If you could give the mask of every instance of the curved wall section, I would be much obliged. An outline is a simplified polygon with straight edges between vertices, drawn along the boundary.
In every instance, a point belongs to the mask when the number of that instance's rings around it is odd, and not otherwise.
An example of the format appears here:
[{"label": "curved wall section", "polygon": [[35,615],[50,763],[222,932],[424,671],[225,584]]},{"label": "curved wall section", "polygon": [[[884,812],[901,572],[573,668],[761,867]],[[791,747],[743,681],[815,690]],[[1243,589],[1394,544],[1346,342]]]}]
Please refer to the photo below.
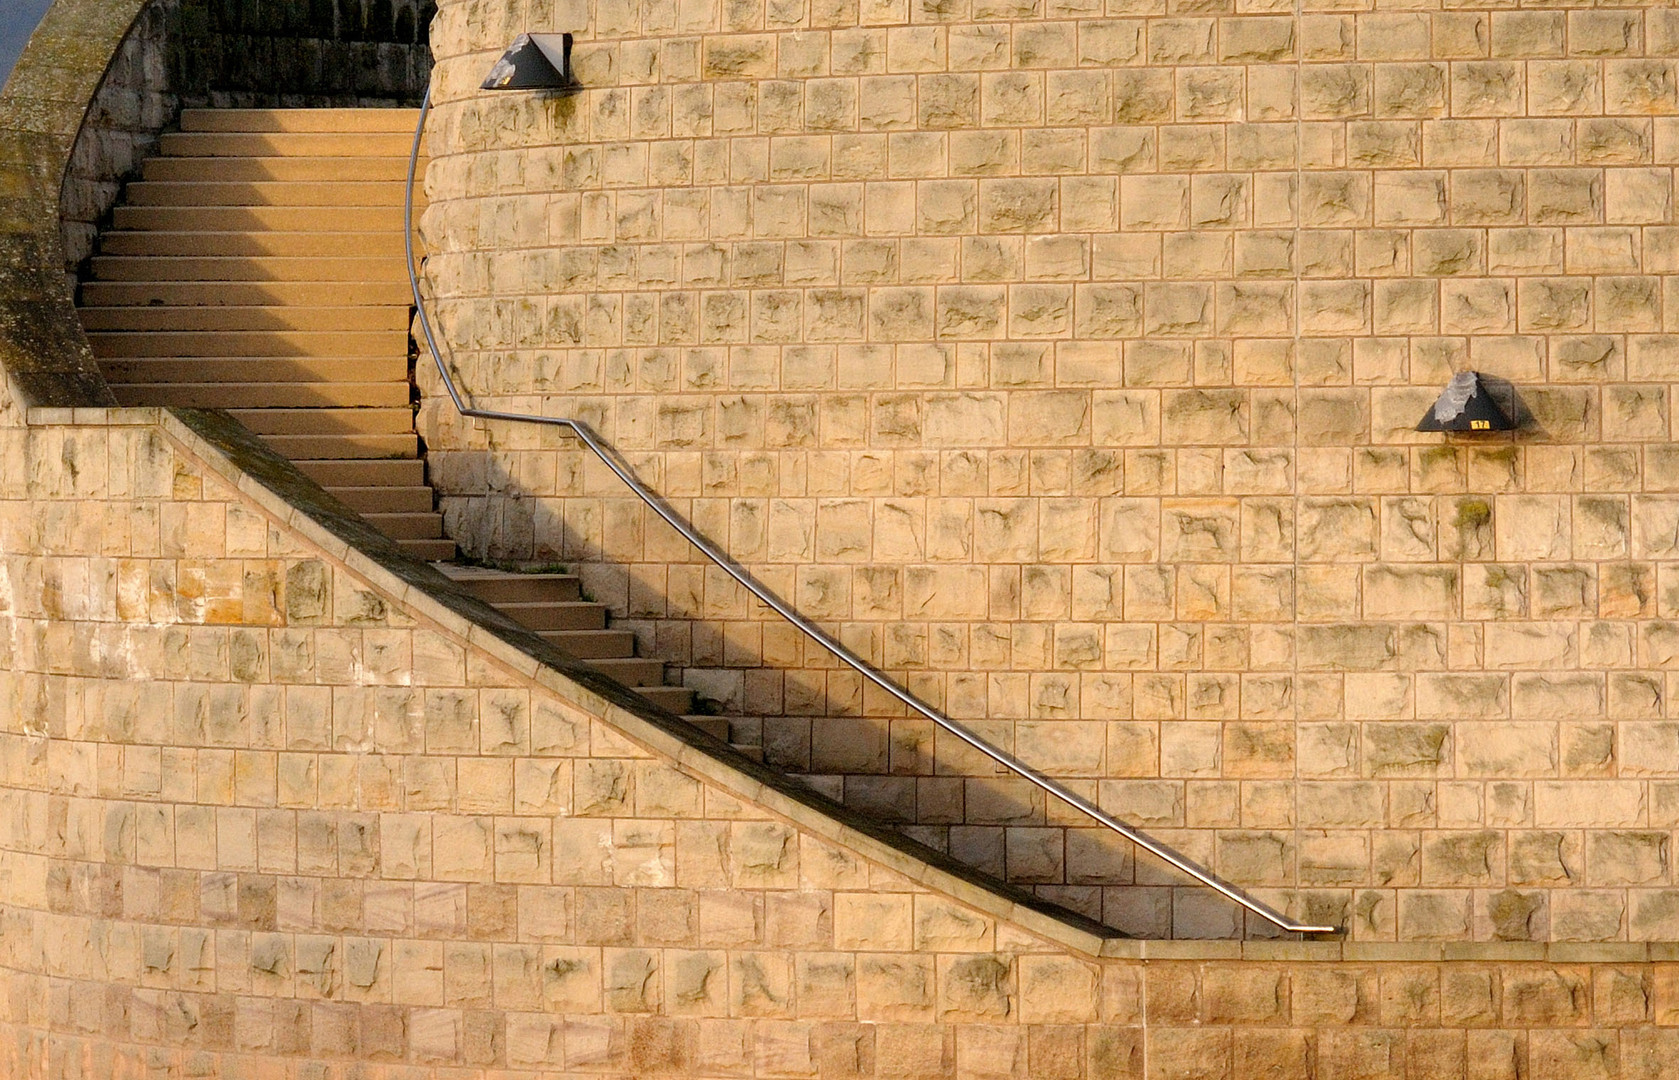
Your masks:
[{"label": "curved wall section", "polygon": [[[1242,885],[1287,891],[1369,940],[1632,940],[1673,937],[1675,784],[1668,567],[1673,556],[1674,202],[1679,23],[1668,9],[1453,4],[1450,11],[1367,11],[1359,4],[1000,2],[602,3],[566,5],[443,3],[433,38],[439,61],[428,218],[429,276],[463,382],[485,406],[584,417],[754,573],[920,694]],[[561,438],[500,425],[461,425],[434,391],[426,406],[428,446],[453,536],[480,557],[566,561],[699,690],[762,731],[769,759],[983,867],[1145,935],[1243,933],[1224,906],[1208,908],[903,717],[743,599]],[[476,89],[498,52],[522,30],[575,32],[583,94],[565,101]],[[1508,379],[1527,422],[1519,434],[1469,438],[1412,431],[1455,369]]]}]

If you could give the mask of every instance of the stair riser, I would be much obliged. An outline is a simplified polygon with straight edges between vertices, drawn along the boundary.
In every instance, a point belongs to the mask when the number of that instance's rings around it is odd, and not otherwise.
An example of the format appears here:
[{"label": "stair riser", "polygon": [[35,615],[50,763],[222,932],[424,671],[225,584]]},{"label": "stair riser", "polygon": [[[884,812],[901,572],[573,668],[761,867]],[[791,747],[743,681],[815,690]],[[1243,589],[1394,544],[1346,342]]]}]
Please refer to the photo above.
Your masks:
[{"label": "stair riser", "polygon": [[414,436],[298,436],[270,435],[261,437],[280,454],[294,461],[321,459],[338,461],[352,459],[418,459],[418,441]]},{"label": "stair riser", "polygon": [[412,132],[418,121],[419,109],[338,108],[286,109],[184,109],[180,116],[180,128],[187,132],[382,132],[393,133]]},{"label": "stair riser", "polygon": [[670,712],[680,715],[692,711],[694,698],[693,692],[684,688],[666,687],[649,688],[639,687],[634,690],[642,696]]},{"label": "stair riser", "polygon": [[405,252],[399,229],[396,233],[277,232],[266,233],[210,232],[107,232],[100,237],[100,254],[109,256],[170,257],[238,257],[333,258],[353,254],[359,257],[401,257]]},{"label": "stair riser", "polygon": [[310,157],[314,158],[405,157],[412,150],[412,136],[396,132],[275,132],[253,133],[225,132],[183,132],[164,134],[161,139],[161,154],[171,157]]},{"label": "stair riser", "polygon": [[[399,156],[348,158],[277,157],[179,158],[153,158],[144,163],[141,176],[148,181],[205,181],[218,182],[241,181],[318,182],[406,182],[410,160],[405,153]],[[428,163],[423,157],[416,165],[415,177],[423,177]]]},{"label": "stair riser", "polygon": [[589,630],[604,629],[606,625],[606,613],[603,606],[578,602],[577,604],[533,605],[500,604],[496,605],[505,613],[528,628],[535,630]]},{"label": "stair riser", "polygon": [[346,184],[321,182],[248,182],[218,183],[141,181],[128,186],[124,195],[130,206],[220,206],[224,207],[279,206],[402,207],[405,183],[395,181]]},{"label": "stair riser", "polygon": [[410,557],[422,562],[435,562],[451,560],[457,556],[458,550],[453,540],[397,540],[396,542]]},{"label": "stair riser", "polygon": [[430,487],[327,487],[330,493],[359,513],[414,513],[427,512],[433,509],[434,498]]},{"label": "stair riser", "polygon": [[350,461],[313,460],[298,462],[299,470],[327,489],[383,486],[400,487],[418,486],[425,484],[424,465],[419,460],[379,461],[354,460]]},{"label": "stair riser", "polygon": [[412,433],[414,416],[408,408],[340,408],[322,409],[265,407],[258,409],[232,409],[231,415],[256,434],[353,434],[386,435]]},{"label": "stair riser", "polygon": [[611,660],[604,659],[591,661],[591,666],[626,686],[637,687],[659,687],[663,685],[664,665],[656,660],[632,658]]},{"label": "stair riser", "polygon": [[386,535],[395,539],[443,539],[441,515],[429,512],[408,514],[378,514],[365,515],[368,521]]},{"label": "stair riser", "polygon": [[286,382],[317,383],[340,381],[363,383],[400,383],[407,386],[407,359],[394,357],[324,358],[199,358],[191,359],[139,358],[107,359],[100,362],[100,369],[109,384],[141,384],[164,383],[195,385],[212,384],[272,384]]},{"label": "stair riser", "polygon": [[633,634],[627,631],[604,630],[587,632],[563,631],[541,632],[540,636],[565,653],[577,659],[584,660],[607,657],[629,657],[634,655],[635,641]]},{"label": "stair riser", "polygon": [[191,257],[172,258],[99,256],[91,260],[94,277],[104,281],[286,281],[407,282],[407,276],[401,258],[300,258],[272,257],[203,258]]},{"label": "stair riser", "polygon": [[405,405],[410,391],[406,384],[328,384],[285,383],[264,385],[258,390],[247,384],[210,384],[192,385],[170,384],[114,384],[111,389],[121,405],[128,406],[177,406],[197,408],[235,409],[260,399],[268,408],[395,408]]},{"label": "stair riser", "polygon": [[385,232],[400,235],[403,219],[402,208],[273,207],[163,207],[121,206],[114,210],[113,226],[118,229],[178,232],[208,231],[217,232],[271,230],[286,232]]},{"label": "stair riser", "polygon": [[405,276],[399,280],[371,283],[255,282],[84,282],[81,287],[82,302],[91,307],[142,306],[200,307],[294,305],[305,307],[396,306],[406,311],[412,301],[410,288]]},{"label": "stair riser", "polygon": [[527,602],[568,602],[581,600],[581,580],[573,577],[520,580],[535,575],[511,575],[508,579],[462,582],[475,596],[491,604]]},{"label": "stair riser", "polygon": [[318,333],[306,331],[221,332],[89,333],[95,357],[183,357],[274,356],[279,357],[406,356],[408,351],[407,333],[379,332]]},{"label": "stair riser", "polygon": [[197,332],[309,331],[360,332],[396,332],[406,336],[409,324],[409,310],[399,307],[370,307],[320,308],[271,306],[267,307],[212,307],[82,308],[81,316],[84,329],[90,332],[178,331]]}]

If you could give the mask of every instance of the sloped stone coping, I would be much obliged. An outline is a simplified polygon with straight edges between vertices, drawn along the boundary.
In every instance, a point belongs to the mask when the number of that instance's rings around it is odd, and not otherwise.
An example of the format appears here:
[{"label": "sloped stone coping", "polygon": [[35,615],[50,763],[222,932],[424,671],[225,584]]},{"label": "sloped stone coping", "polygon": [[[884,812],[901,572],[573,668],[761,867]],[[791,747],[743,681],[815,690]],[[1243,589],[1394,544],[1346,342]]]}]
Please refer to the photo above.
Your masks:
[{"label": "sloped stone coping", "polygon": [[101,375],[75,309],[70,283],[64,273],[63,239],[60,229],[60,188],[87,112],[119,47],[149,0],[54,0],[0,93],[0,363],[27,404],[47,406],[110,406],[116,401]]},{"label": "sloped stone coping", "polygon": [[576,660],[474,596],[433,567],[412,558],[223,411],[173,408],[37,408],[28,411],[29,425],[158,427],[213,473],[404,607],[584,712],[600,718],[626,736],[741,799],[932,889],[1071,949],[1094,956],[1125,935],[983,873],[836,802],[745,755]]}]

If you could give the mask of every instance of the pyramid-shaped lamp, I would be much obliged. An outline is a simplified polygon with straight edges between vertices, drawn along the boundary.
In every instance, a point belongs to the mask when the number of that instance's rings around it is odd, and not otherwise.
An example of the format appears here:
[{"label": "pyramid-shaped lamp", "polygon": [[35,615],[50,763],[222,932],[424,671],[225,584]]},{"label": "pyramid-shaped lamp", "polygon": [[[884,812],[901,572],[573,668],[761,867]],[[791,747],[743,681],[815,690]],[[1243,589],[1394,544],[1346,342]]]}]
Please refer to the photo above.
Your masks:
[{"label": "pyramid-shaped lamp", "polygon": [[571,63],[573,34],[523,34],[516,39],[490,71],[481,88],[487,90],[532,90],[564,95],[580,93],[583,87],[574,74]]},{"label": "pyramid-shaped lamp", "polygon": [[1478,373],[1465,370],[1454,375],[1443,392],[1415,428],[1419,431],[1474,432],[1507,431],[1516,427],[1489,392]]}]

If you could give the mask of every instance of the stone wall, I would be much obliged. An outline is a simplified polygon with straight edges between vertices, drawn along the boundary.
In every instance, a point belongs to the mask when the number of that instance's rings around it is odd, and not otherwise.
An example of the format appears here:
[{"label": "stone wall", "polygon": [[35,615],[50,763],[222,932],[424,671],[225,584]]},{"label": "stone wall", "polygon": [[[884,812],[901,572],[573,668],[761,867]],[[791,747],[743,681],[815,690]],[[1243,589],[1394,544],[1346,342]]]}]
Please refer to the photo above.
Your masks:
[{"label": "stone wall", "polygon": [[153,411],[33,411],[29,427],[0,432],[0,938],[0,1073],[23,1080],[152,1075],[368,1075],[412,1078],[592,1076],[1198,1080],[1272,1075],[1484,1080],[1665,1076],[1679,1042],[1679,955],[1668,945],[1415,944],[1123,942],[1005,900],[799,805],[511,650],[334,536],[180,420]]},{"label": "stone wall", "polygon": [[175,38],[172,32],[180,13],[179,0],[152,0],[139,8],[135,21],[112,60],[87,111],[63,175],[59,197],[59,213],[63,229],[64,265],[73,282],[77,271],[94,252],[98,233],[119,198],[123,183],[135,176],[144,159],[156,151],[160,134],[175,121],[180,105],[177,80],[171,77],[170,56]]},{"label": "stone wall", "polygon": [[431,64],[427,38],[435,9],[430,0],[314,0],[308,3],[263,0],[171,0],[179,8],[178,44],[170,59],[175,81],[190,102],[226,107],[416,106],[425,91]]},{"label": "stone wall", "polygon": [[[583,417],[752,572],[932,703],[1236,881],[1294,896],[1364,940],[1645,940],[1679,935],[1672,843],[1679,816],[1679,728],[1673,703],[1675,499],[1672,166],[1679,154],[1679,14],[1664,8],[1469,3],[1445,11],[1074,0],[501,4],[445,2],[434,30],[438,94],[426,224],[438,313],[463,382],[481,405]],[[976,863],[1113,924],[1147,934],[1242,934],[1226,910],[1188,912],[1119,845],[1086,840],[1076,817],[984,769],[746,600],[562,437],[513,426],[462,424],[431,385],[424,427],[451,532],[479,557],[566,562],[693,685],[761,731],[770,759]],[[477,90],[482,74],[517,30],[574,31],[584,94],[563,101]],[[1411,430],[1454,371],[1471,367],[1513,383],[1526,423],[1516,436],[1446,437]]]}]

